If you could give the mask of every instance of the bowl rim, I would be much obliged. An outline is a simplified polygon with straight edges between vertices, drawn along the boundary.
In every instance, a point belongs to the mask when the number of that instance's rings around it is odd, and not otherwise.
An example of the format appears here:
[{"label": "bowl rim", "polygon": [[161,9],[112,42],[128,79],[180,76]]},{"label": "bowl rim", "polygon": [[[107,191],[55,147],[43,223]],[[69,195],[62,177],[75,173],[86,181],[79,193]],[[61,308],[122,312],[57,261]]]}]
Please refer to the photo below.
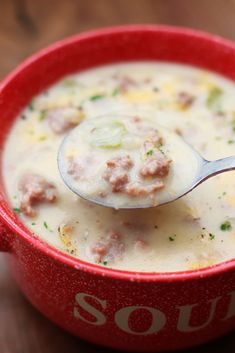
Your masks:
[{"label": "bowl rim", "polygon": [[[226,261],[207,267],[195,270],[171,272],[133,272],[109,268],[84,261],[78,258],[72,257],[64,253],[38,237],[24,226],[18,218],[14,215],[13,211],[5,210],[1,202],[0,205],[0,218],[5,225],[18,236],[31,245],[35,249],[44,255],[59,263],[70,267],[79,270],[95,275],[112,279],[144,283],[149,282],[158,283],[179,282],[206,278],[221,275],[230,271],[235,270],[235,258],[230,260]],[[235,50],[235,43],[220,36],[212,34],[199,30],[182,27],[166,25],[144,24],[135,24],[133,25],[124,25],[107,27],[91,30],[76,34],[61,40],[57,41],[32,55],[27,58],[4,78],[0,83],[0,96],[2,90],[9,85],[20,72],[49,53],[55,52],[60,48],[82,40],[117,33],[129,33],[139,31],[150,31],[154,32],[158,31],[171,34],[181,35],[191,38],[203,39]]]}]

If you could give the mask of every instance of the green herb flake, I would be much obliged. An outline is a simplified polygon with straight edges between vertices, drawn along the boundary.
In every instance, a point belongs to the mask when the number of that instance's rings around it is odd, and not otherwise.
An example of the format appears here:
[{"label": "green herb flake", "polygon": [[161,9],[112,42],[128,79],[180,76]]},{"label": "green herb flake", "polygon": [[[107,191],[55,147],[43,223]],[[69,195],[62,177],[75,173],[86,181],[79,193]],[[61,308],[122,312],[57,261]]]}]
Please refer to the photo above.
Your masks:
[{"label": "green herb flake", "polygon": [[103,94],[97,94],[95,95],[94,95],[90,97],[89,98],[90,101],[96,101],[105,97],[104,96]]},{"label": "green herb flake", "polygon": [[104,266],[107,266],[109,264],[107,263],[109,262],[105,261],[103,263]]},{"label": "green herb flake", "polygon": [[215,87],[212,88],[208,94],[206,101],[206,105],[208,108],[218,112],[221,111],[221,100],[223,93],[223,92],[220,88],[215,86]]},{"label": "green herb flake", "polygon": [[158,150],[164,155],[165,155],[165,151],[163,149],[163,145],[162,144],[158,146]]},{"label": "green herb flake", "polygon": [[174,242],[176,238],[176,234],[171,235],[173,236],[169,236],[169,241],[173,242],[173,240]]},{"label": "green herb flake", "polygon": [[28,105],[28,109],[31,111],[34,111],[34,105],[35,99],[34,97]]},{"label": "green herb flake", "polygon": [[235,140],[230,139],[226,142],[229,144],[234,144],[235,142]]},{"label": "green herb flake", "polygon": [[76,87],[77,85],[77,84],[76,80],[75,80],[71,78],[68,78],[62,81],[62,85],[66,87]]},{"label": "green herb flake", "polygon": [[47,110],[43,110],[39,112],[39,119],[38,117],[39,121],[42,121],[46,118],[47,114]]},{"label": "green herb flake", "polygon": [[45,141],[47,138],[47,136],[40,136],[39,139],[39,141]]},{"label": "green herb flake", "polygon": [[48,229],[48,225],[46,221],[45,220],[43,224],[46,229]]},{"label": "green herb flake", "polygon": [[220,225],[220,229],[223,231],[228,231],[232,229],[232,226],[230,222],[228,221],[226,221]]},{"label": "green herb flake", "polygon": [[32,227],[33,226],[37,224],[34,222],[31,223]]},{"label": "green herb flake", "polygon": [[13,209],[14,212],[19,214],[20,212],[21,214],[21,209],[16,207],[14,208]]},{"label": "green herb flake", "polygon": [[209,237],[211,241],[212,240],[215,239],[215,235],[211,233],[209,233]]},{"label": "green herb flake", "polygon": [[232,131],[235,132],[235,120],[234,118],[231,122],[232,127]]},{"label": "green herb flake", "polygon": [[224,191],[221,195],[218,196],[218,199],[220,199],[228,193]]},{"label": "green herb flake", "polygon": [[148,150],[146,154],[148,155],[146,156],[152,156],[154,152],[153,149],[149,149],[151,150]]},{"label": "green herb flake", "polygon": [[116,88],[113,90],[111,95],[114,96],[118,95],[120,93],[118,88]]}]

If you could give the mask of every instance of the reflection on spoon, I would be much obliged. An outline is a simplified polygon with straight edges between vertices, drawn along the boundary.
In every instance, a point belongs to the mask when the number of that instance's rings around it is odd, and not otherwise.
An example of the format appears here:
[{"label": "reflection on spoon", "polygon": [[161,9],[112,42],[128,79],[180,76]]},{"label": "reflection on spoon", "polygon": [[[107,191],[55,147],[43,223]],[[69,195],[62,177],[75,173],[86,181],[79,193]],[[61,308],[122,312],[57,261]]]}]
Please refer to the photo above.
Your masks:
[{"label": "reflection on spoon", "polygon": [[157,124],[151,119],[112,114],[84,121],[67,135],[61,145],[58,154],[58,167],[64,181],[71,190],[79,196],[97,204],[118,209],[123,208],[147,208],[171,202],[183,196],[209,177],[228,170],[235,169],[235,156],[215,161],[208,161],[204,159],[178,135]]}]

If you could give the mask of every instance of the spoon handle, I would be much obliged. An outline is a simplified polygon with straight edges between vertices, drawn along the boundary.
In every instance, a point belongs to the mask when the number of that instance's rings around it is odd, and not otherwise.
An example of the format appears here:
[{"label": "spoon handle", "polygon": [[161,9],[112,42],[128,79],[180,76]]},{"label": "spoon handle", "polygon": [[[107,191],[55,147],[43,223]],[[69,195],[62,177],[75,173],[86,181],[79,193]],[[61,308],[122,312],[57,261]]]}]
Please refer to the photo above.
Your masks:
[{"label": "spoon handle", "polygon": [[213,161],[204,160],[203,162],[202,169],[200,175],[198,179],[198,184],[211,177],[224,172],[234,170],[235,168],[235,156],[231,156],[225,158]]}]

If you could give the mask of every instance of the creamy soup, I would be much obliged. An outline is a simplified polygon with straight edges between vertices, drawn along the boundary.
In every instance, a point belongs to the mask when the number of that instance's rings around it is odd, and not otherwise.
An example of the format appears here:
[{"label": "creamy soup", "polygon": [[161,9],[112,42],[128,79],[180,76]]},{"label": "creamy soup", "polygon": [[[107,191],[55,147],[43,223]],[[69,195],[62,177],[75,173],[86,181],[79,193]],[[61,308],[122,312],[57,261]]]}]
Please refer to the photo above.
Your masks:
[{"label": "creamy soup", "polygon": [[201,163],[194,150],[176,134],[156,124],[155,119],[134,116],[126,117],[122,115],[109,114],[105,116],[87,120],[78,125],[64,140],[58,153],[58,166],[64,180],[69,187],[80,196],[97,203],[111,206],[117,209],[122,208],[150,207],[165,203],[182,195],[189,190],[200,171]]},{"label": "creamy soup", "polygon": [[235,154],[235,86],[233,82],[212,73],[186,66],[166,63],[138,62],[139,63],[118,64],[97,68],[67,77],[39,95],[21,112],[12,129],[5,146],[3,165],[5,185],[12,207],[26,226],[39,237],[58,249],[82,260],[113,268],[134,271],[163,272],[189,270],[203,268],[235,257],[235,172],[229,172],[209,179],[189,194],[178,200],[163,206],[147,209],[116,210],[92,204],[75,195],[64,183],[57,166],[57,155],[59,147],[66,134],[85,120],[108,114],[123,114],[133,117],[151,119],[160,125],[177,134],[191,145],[207,159],[212,160]]}]

